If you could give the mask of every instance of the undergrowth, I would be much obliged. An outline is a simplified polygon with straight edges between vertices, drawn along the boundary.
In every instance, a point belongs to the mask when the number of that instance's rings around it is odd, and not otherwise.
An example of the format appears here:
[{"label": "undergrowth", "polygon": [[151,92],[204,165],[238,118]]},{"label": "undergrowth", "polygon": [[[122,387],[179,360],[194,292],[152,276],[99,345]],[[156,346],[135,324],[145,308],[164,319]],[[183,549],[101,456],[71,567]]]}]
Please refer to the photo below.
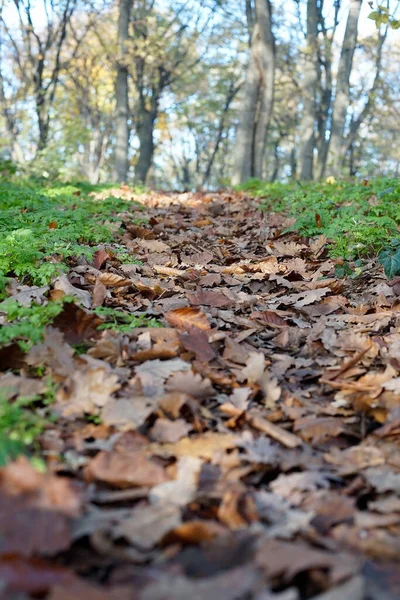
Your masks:
[{"label": "undergrowth", "polygon": [[286,184],[261,182],[257,180],[251,180],[240,188],[261,198],[261,211],[286,212],[297,220],[291,229],[307,237],[326,235],[329,241],[330,257],[351,260],[379,255],[387,276],[392,277],[400,272],[399,228],[400,222],[400,179],[381,178],[368,181],[314,182],[306,183],[295,182]]},{"label": "undergrowth", "polygon": [[28,454],[36,460],[40,462],[39,453],[40,449],[37,441],[39,436],[54,418],[50,411],[50,406],[54,402],[56,389],[49,377],[46,383],[46,391],[40,395],[25,397],[21,396],[8,398],[6,388],[0,392],[0,466],[4,466],[8,461],[22,454]]},{"label": "undergrowth", "polygon": [[[120,222],[119,213],[127,210],[127,202],[111,196],[103,200],[93,200],[87,187],[84,192],[78,186],[39,187],[26,184],[21,186],[6,182],[0,184],[0,287],[2,277],[11,274],[29,283],[44,285],[60,272],[66,270],[65,260],[71,257],[84,257],[90,260],[98,244],[110,243],[114,238]],[[140,218],[135,220],[139,225],[146,219]],[[141,209],[140,204],[135,207]]]},{"label": "undergrowth", "polygon": [[[142,210],[142,205],[110,196],[106,198],[107,186],[92,186],[88,184],[56,185],[49,186],[41,182],[27,181],[20,185],[2,180],[0,184],[0,349],[16,342],[23,351],[42,341],[45,330],[62,311],[66,302],[75,301],[68,297],[53,301],[46,299],[39,303],[32,301],[29,306],[23,306],[16,300],[8,296],[8,287],[15,278],[20,284],[46,286],[61,272],[67,272],[71,266],[84,258],[90,262],[100,243],[103,247],[110,243],[110,256],[120,262],[139,263],[124,247],[115,243],[120,229],[122,214],[129,211],[131,221],[139,225],[148,220],[140,214],[136,216],[132,209]],[[27,454],[40,466],[40,450],[37,439],[52,420],[51,405],[55,396],[56,386],[49,380],[44,394],[30,397],[14,396],[0,386],[0,466],[21,454]],[[141,316],[137,316],[110,308],[102,308],[95,311],[105,319],[101,329],[108,328],[123,332],[139,326],[155,326],[157,321]],[[32,376],[42,377],[43,373],[39,367]],[[92,196],[92,192],[102,192],[98,198]]]}]

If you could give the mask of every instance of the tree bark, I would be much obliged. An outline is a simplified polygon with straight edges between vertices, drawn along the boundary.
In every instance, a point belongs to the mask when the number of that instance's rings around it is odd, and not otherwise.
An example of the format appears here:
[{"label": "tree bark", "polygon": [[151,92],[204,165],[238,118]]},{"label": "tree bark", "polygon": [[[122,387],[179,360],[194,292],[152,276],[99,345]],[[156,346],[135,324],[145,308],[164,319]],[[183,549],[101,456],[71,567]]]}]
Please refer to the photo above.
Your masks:
[{"label": "tree bark", "polygon": [[215,143],[213,150],[205,168],[204,173],[201,184],[202,187],[206,186],[210,178],[213,165],[219,149],[222,140],[225,127],[226,118],[231,104],[236,95],[241,87],[239,83],[237,86],[233,80],[229,87],[228,91],[222,111],[217,132]]},{"label": "tree bark", "polygon": [[352,69],[354,53],[357,41],[358,23],[362,2],[362,0],[351,0],[341,53],[338,71],[335,98],[333,107],[331,133],[328,147],[326,171],[329,175],[336,177],[340,174],[340,170],[343,159],[344,137],[346,115],[350,102],[350,78]]},{"label": "tree bark", "polygon": [[128,89],[129,71],[126,61],[127,49],[126,44],[129,38],[129,27],[132,5],[132,0],[120,0],[119,5],[118,34],[119,58],[117,64],[117,73],[115,90],[116,98],[116,139],[115,162],[115,176],[118,182],[122,183],[126,181],[128,176],[129,162],[129,140],[130,136],[129,117],[129,96]]},{"label": "tree bark", "polygon": [[158,112],[158,100],[155,100],[155,106],[149,110],[142,106],[139,118],[138,131],[139,144],[140,144],[138,161],[135,168],[135,179],[140,183],[145,183],[149,170],[151,166],[154,152],[154,127]]},{"label": "tree bark", "polygon": [[270,0],[255,0],[255,18],[251,43],[250,55],[243,92],[243,96],[236,136],[236,144],[234,156],[234,166],[232,180],[232,186],[242,183],[252,177],[262,178],[266,139],[273,106],[275,59],[275,42],[272,30],[271,7]]},{"label": "tree bark", "polygon": [[302,87],[302,96],[303,112],[300,127],[299,170],[298,177],[303,180],[310,180],[313,178],[315,135],[316,113],[316,100],[319,77],[318,54],[318,19],[317,0],[308,0],[307,5],[307,40],[305,56],[304,73]]}]

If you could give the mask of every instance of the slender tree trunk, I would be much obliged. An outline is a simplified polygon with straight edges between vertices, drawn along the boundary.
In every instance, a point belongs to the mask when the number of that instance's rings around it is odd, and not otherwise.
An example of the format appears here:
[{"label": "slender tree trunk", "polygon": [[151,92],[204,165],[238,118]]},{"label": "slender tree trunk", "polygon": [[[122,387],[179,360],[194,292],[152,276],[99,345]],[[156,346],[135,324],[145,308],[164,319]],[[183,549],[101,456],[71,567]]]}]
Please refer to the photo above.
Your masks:
[{"label": "slender tree trunk", "polygon": [[319,77],[318,54],[318,19],[317,0],[308,0],[307,5],[307,42],[305,56],[304,72],[302,88],[302,97],[303,111],[300,129],[299,170],[298,177],[303,180],[311,180],[313,176],[315,137],[316,111],[316,100]]},{"label": "slender tree trunk", "polygon": [[237,130],[232,182],[233,186],[243,182],[252,177],[262,178],[262,171],[267,131],[273,107],[273,102],[275,58],[275,44],[272,31],[271,10],[270,0],[255,0],[255,22],[253,29],[249,62],[247,70],[242,102]]},{"label": "slender tree trunk", "polygon": [[115,176],[118,182],[122,183],[127,180],[129,165],[129,147],[130,129],[128,121],[129,117],[129,102],[128,85],[129,73],[126,61],[127,50],[126,45],[129,38],[129,28],[130,18],[133,0],[120,0],[119,5],[118,33],[119,59],[117,63],[117,72],[115,92],[116,96],[116,140],[115,163]]},{"label": "slender tree trunk", "polygon": [[340,173],[343,156],[345,123],[347,111],[350,103],[350,79],[352,68],[354,53],[357,41],[358,22],[362,3],[362,0],[351,0],[349,13],[344,36],[338,71],[335,98],[333,108],[331,132],[329,143],[326,170],[328,174],[337,177]]},{"label": "slender tree trunk", "polygon": [[139,157],[135,169],[135,179],[141,183],[145,183],[149,170],[152,164],[154,149],[154,126],[158,111],[158,99],[149,111],[143,106],[139,117],[138,134],[140,147],[139,150]]},{"label": "slender tree trunk", "polygon": [[218,128],[217,133],[215,144],[212,152],[205,169],[201,184],[202,187],[206,185],[209,181],[213,165],[219,149],[222,140],[225,127],[226,118],[231,104],[236,95],[240,89],[240,85],[237,85],[232,81],[228,90],[227,96],[225,102],[221,115]]},{"label": "slender tree trunk", "polygon": [[257,20],[260,27],[258,49],[258,65],[260,82],[259,87],[258,112],[256,125],[254,133],[254,156],[253,160],[254,164],[254,177],[262,179],[267,133],[273,109],[274,95],[275,55],[275,42],[272,31],[271,4],[269,0],[259,0],[256,4],[256,10]]},{"label": "slender tree trunk", "polygon": [[342,4],[342,0],[333,0],[333,23],[331,27],[327,28],[323,14],[324,0],[321,0],[317,3],[319,28],[322,33],[323,39],[322,44],[319,45],[319,59],[322,69],[319,73],[319,93],[320,99],[317,111],[317,139],[316,143],[317,149],[317,178],[323,177],[327,159],[329,139],[326,134],[329,130],[331,114],[333,90],[332,59],[332,45],[339,22],[339,12]]}]

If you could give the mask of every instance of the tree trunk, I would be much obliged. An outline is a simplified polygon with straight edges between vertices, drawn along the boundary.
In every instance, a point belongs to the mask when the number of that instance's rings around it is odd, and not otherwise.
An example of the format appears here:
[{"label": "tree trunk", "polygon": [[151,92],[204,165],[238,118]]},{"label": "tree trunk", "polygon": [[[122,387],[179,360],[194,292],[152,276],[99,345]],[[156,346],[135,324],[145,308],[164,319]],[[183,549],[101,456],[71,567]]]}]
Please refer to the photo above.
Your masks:
[{"label": "tree trunk", "polygon": [[235,81],[232,81],[229,87],[227,95],[223,109],[221,114],[215,142],[214,148],[209,159],[205,168],[204,173],[201,184],[202,187],[206,186],[210,178],[213,165],[219,149],[222,140],[225,127],[226,118],[231,104],[236,95],[240,89],[240,85],[235,85]]},{"label": "tree trunk", "polygon": [[260,26],[258,48],[258,65],[260,82],[259,87],[258,116],[254,133],[254,177],[261,179],[263,176],[263,168],[267,134],[268,128],[272,113],[274,97],[275,53],[275,43],[272,31],[271,5],[269,0],[256,0],[256,10],[257,20]]},{"label": "tree trunk", "polygon": [[252,37],[249,62],[247,70],[242,102],[236,136],[236,142],[232,180],[232,186],[244,182],[251,177],[261,178],[265,149],[266,137],[273,106],[275,55],[275,43],[272,31],[271,10],[270,0],[255,0],[255,21]]},{"label": "tree trunk", "polygon": [[333,107],[331,132],[328,149],[327,164],[327,173],[332,176],[337,177],[340,173],[343,156],[345,123],[347,111],[350,103],[350,79],[352,68],[354,53],[356,47],[357,39],[358,22],[362,3],[362,0],[351,0],[349,13],[340,58],[337,79],[335,98]]},{"label": "tree trunk", "polygon": [[313,175],[315,137],[316,109],[316,101],[317,89],[319,78],[318,53],[318,17],[317,4],[316,0],[308,0],[307,5],[307,42],[305,56],[304,72],[302,88],[302,94],[303,112],[300,127],[299,170],[298,177],[303,180],[311,180]]},{"label": "tree trunk", "polygon": [[158,111],[158,101],[155,101],[154,105],[150,111],[142,107],[140,117],[139,115],[138,136],[140,145],[138,161],[135,168],[135,179],[140,183],[145,183],[152,162],[154,150],[154,126]]},{"label": "tree trunk", "polygon": [[126,58],[127,51],[126,44],[129,38],[129,27],[132,4],[133,0],[120,0],[119,7],[118,32],[119,58],[117,65],[117,72],[115,93],[116,95],[116,140],[115,163],[115,176],[118,182],[122,183],[127,180],[129,165],[129,147],[130,129],[128,121],[129,117],[129,104],[128,85],[129,73]]}]

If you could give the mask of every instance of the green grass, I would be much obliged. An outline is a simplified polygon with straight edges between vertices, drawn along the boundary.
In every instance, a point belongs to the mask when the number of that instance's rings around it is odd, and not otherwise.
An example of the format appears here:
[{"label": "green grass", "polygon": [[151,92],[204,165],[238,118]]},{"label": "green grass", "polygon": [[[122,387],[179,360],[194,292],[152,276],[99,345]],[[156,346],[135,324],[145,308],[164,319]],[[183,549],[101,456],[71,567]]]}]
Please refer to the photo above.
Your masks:
[{"label": "green grass", "polygon": [[37,440],[40,435],[53,419],[49,408],[54,401],[55,395],[55,387],[49,379],[45,393],[39,396],[25,397],[20,396],[9,400],[4,392],[0,394],[0,466],[4,466],[8,461],[13,459],[22,454],[26,454],[38,458],[38,453],[40,449]]},{"label": "green grass", "polygon": [[50,302],[44,305],[39,305],[34,303],[30,306],[20,306],[17,301],[10,298],[0,303],[0,314],[4,315],[5,321],[0,329],[0,347],[8,344],[12,342],[18,342],[21,348],[26,351],[34,344],[40,342],[42,339],[44,328],[52,323],[56,316],[62,312],[64,301],[70,301],[69,297],[60,301]]},{"label": "green grass", "polygon": [[123,312],[120,310],[107,307],[97,307],[94,312],[106,320],[103,324],[99,326],[99,330],[111,329],[123,333],[129,333],[133,328],[140,327],[161,327],[160,323],[155,318],[151,319],[145,316],[131,314]]},{"label": "green grass", "polygon": [[[399,230],[400,220],[400,180],[387,178],[370,180],[366,186],[363,182],[352,181],[338,182],[332,184],[325,182],[273,184],[252,180],[240,188],[261,199],[260,207],[262,211],[284,212],[296,218],[296,223],[291,229],[302,235],[309,237],[325,234],[329,240],[329,251],[331,257],[353,260],[365,257],[374,257],[385,251],[391,256],[399,253],[397,247],[400,236]],[[385,270],[390,277],[397,273],[389,266],[386,258]],[[385,256],[381,259],[384,265]]]},{"label": "green grass", "polygon": [[[65,303],[75,300],[67,297],[57,301],[32,302],[30,306],[22,306],[7,293],[7,286],[13,277],[25,285],[47,285],[61,272],[67,272],[81,256],[91,260],[100,243],[103,247],[110,243],[109,252],[113,260],[140,264],[125,248],[117,243],[122,215],[128,214],[129,220],[139,225],[148,220],[141,214],[142,208],[140,204],[109,196],[104,199],[96,199],[91,196],[92,192],[106,192],[111,186],[93,186],[83,183],[69,185],[51,184],[29,180],[18,184],[2,179],[0,183],[0,347],[16,342],[24,352],[42,340],[44,331],[62,311]],[[38,438],[52,420],[51,405],[55,395],[55,387],[49,380],[46,393],[36,397],[10,397],[0,393],[0,467],[22,453],[41,463]],[[124,332],[138,326],[156,326],[155,320],[111,308],[100,308],[95,311],[103,317],[104,323],[102,327]],[[36,377],[42,377],[45,371],[41,366],[29,372]],[[90,345],[81,344],[76,353],[84,353]]]},{"label": "green grass", "polygon": [[[0,184],[0,291],[1,289],[1,277],[8,275],[24,278],[24,282],[40,285],[47,284],[58,272],[66,270],[65,262],[67,258],[83,256],[90,260],[98,244],[109,244],[116,237],[113,225],[120,220],[119,214],[133,207],[140,209],[140,205],[112,197],[96,201],[88,195],[94,186],[75,186],[39,187],[26,182],[23,186],[5,182]],[[146,219],[140,218],[136,222],[141,223]]]}]

